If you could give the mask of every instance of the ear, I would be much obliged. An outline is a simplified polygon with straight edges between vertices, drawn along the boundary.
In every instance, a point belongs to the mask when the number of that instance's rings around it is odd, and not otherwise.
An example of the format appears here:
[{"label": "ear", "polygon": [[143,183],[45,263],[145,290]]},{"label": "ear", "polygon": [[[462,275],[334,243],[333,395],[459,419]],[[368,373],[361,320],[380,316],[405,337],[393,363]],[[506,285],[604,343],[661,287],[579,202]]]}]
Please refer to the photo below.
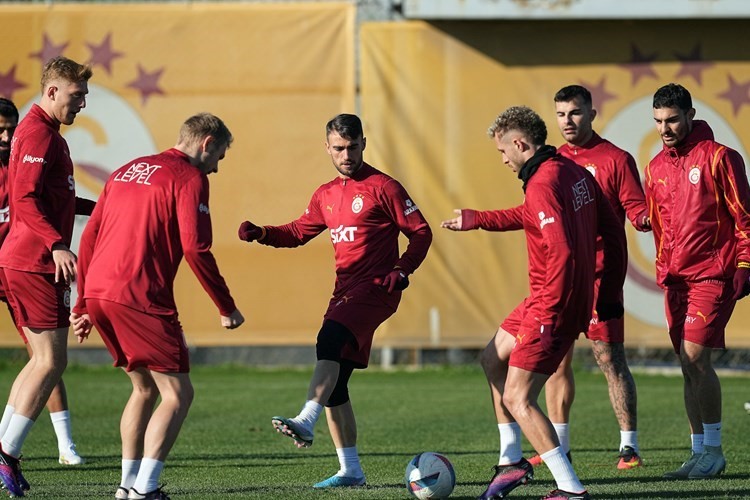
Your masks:
[{"label": "ear", "polygon": [[46,97],[53,101],[55,100],[55,96],[58,89],[55,85],[51,85],[50,86],[46,88],[45,93]]},{"label": "ear", "polygon": [[216,139],[212,136],[207,136],[202,140],[201,144],[201,148],[202,152],[208,152],[209,150],[212,146]]},{"label": "ear", "polygon": [[516,137],[512,139],[512,143],[517,150],[521,152],[524,152],[527,148],[528,150],[528,146],[520,137]]},{"label": "ear", "polygon": [[364,151],[366,148],[366,137],[363,137],[362,140],[362,150]]},{"label": "ear", "polygon": [[696,112],[695,108],[691,108],[687,113],[686,115],[688,119],[688,120],[692,121],[694,119]]},{"label": "ear", "polygon": [[595,119],[597,115],[597,110],[592,108],[590,112],[590,120],[593,122]]},{"label": "ear", "polygon": [[327,140],[323,142],[325,143],[324,144],[327,154],[331,155],[331,150],[330,145]]}]

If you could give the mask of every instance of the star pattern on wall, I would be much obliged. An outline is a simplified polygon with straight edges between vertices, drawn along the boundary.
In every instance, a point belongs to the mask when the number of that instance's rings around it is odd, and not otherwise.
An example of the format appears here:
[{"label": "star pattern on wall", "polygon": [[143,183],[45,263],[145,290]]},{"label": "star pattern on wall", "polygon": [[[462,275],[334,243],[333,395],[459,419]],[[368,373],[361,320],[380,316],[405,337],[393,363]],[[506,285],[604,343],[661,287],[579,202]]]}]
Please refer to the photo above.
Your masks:
[{"label": "star pattern on wall", "polygon": [[152,95],[165,95],[164,91],[158,86],[158,81],[162,74],[165,68],[163,67],[150,72],[146,71],[139,63],[137,66],[138,75],[135,80],[127,84],[126,86],[138,90],[141,95],[142,104],[145,105],[148,98]]},{"label": "star pattern on wall", "polygon": [[674,78],[686,77],[688,76],[693,78],[699,85],[702,85],[702,72],[715,65],[714,63],[703,59],[701,43],[698,43],[688,54],[675,53],[675,57],[680,61],[681,65],[680,69]]},{"label": "star pattern on wall", "polygon": [[0,96],[13,100],[13,93],[17,90],[28,86],[16,79],[15,73],[18,65],[14,64],[8,71],[7,73],[0,72]]},{"label": "star pattern on wall", "polygon": [[599,114],[604,115],[603,111],[606,101],[615,100],[618,96],[609,92],[605,89],[606,81],[606,77],[603,75],[598,84],[592,84],[581,81],[581,85],[588,89],[591,94],[593,107],[597,110]]},{"label": "star pattern on wall", "polygon": [[731,103],[734,116],[736,117],[743,105],[750,104],[750,81],[740,82],[735,81],[732,75],[728,75],[729,87],[725,92],[717,95],[720,98],[728,100]]},{"label": "star pattern on wall", "polygon": [[113,60],[119,57],[123,57],[124,53],[112,49],[112,33],[110,32],[105,37],[99,45],[97,45],[87,42],[86,43],[92,54],[89,62],[92,66],[99,65],[103,67],[107,73],[111,75],[111,68]]},{"label": "star pattern on wall", "polygon": [[63,55],[63,53],[69,44],[69,42],[65,42],[58,45],[55,45],[53,41],[44,33],[42,48],[37,52],[29,54],[30,57],[39,59],[44,66],[50,59]]},{"label": "star pattern on wall", "polygon": [[629,62],[619,65],[631,73],[631,80],[632,86],[636,86],[640,79],[647,77],[657,78],[658,76],[654,69],[652,63],[657,59],[657,54],[644,54],[635,44],[631,44],[631,57]]}]

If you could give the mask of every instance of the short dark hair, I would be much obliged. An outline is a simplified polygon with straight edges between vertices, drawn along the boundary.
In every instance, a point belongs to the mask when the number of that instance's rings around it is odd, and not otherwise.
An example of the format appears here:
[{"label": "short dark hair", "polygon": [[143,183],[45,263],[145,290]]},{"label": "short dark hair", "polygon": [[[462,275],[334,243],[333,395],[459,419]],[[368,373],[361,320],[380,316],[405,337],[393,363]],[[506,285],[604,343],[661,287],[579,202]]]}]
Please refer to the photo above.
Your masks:
[{"label": "short dark hair", "polygon": [[339,114],[329,121],[326,126],[326,138],[333,132],[335,132],[345,139],[353,140],[363,136],[362,122],[358,116],[351,114]]},{"label": "short dark hair", "polygon": [[670,83],[659,88],[654,95],[653,100],[653,109],[668,108],[677,108],[685,112],[693,108],[691,95],[686,88],[678,84]]},{"label": "short dark hair", "polygon": [[0,97],[0,116],[7,118],[15,119],[16,123],[19,119],[19,113],[17,108],[14,103],[10,100],[2,97]]},{"label": "short dark hair", "polygon": [[569,102],[573,100],[577,97],[581,97],[586,105],[591,106],[592,104],[592,97],[590,91],[586,88],[580,85],[569,85],[560,89],[554,96],[554,102]]}]

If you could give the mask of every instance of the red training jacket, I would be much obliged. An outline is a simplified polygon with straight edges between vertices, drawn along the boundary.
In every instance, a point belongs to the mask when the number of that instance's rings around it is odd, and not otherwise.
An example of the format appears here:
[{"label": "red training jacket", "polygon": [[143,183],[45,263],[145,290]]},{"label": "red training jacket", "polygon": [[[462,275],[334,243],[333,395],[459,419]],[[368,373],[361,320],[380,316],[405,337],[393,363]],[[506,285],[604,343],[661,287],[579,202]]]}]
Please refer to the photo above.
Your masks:
[{"label": "red training jacket", "polygon": [[739,153],[714,141],[713,132],[705,121],[695,120],[690,134],[676,147],[664,147],[651,161],[645,169],[646,193],[656,246],[656,265],[657,283],[663,287],[710,279],[732,280],[738,261],[750,262],[750,191],[743,161]]},{"label": "red training jacket", "polygon": [[[431,229],[416,205],[399,182],[369,165],[364,163],[351,179],[337,178],[321,186],[316,190],[303,215],[290,223],[280,226],[265,226],[266,234],[258,243],[275,247],[295,247],[306,243],[328,228],[335,251],[336,281],[333,296],[337,295],[361,283],[381,279],[397,266],[407,274],[413,273],[425,258],[432,240]],[[399,258],[398,238],[400,232],[410,240],[405,251]]]},{"label": "red training jacket", "polygon": [[80,315],[86,312],[85,299],[100,299],[112,301],[149,314],[168,315],[177,314],[172,286],[183,255],[203,287],[224,316],[230,315],[236,307],[210,250],[212,242],[212,228],[209,210],[209,185],[207,176],[190,164],[186,155],[174,148],[159,154],[136,159],[114,172],[107,182],[81,238],[79,260],[78,300],[73,310]]},{"label": "red training jacket", "polygon": [[479,228],[492,231],[525,230],[527,242],[530,295],[527,300],[528,314],[523,321],[525,326],[538,329],[539,324],[553,324],[557,330],[572,334],[587,331],[593,307],[597,238],[602,240],[605,263],[599,295],[601,301],[611,303],[619,301],[627,266],[627,251],[623,223],[618,219],[602,191],[591,175],[572,161],[558,155],[543,162],[528,182],[524,203],[511,209],[487,211],[461,210],[465,230]]}]

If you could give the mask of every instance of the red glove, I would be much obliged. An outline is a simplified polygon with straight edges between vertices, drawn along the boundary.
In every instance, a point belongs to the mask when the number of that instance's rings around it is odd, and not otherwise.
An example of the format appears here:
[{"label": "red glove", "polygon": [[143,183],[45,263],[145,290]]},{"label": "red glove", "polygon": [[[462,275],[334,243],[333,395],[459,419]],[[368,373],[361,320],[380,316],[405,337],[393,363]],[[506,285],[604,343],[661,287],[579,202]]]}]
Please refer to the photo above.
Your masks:
[{"label": "red glove", "polygon": [[750,294],[750,263],[740,262],[734,275],[733,282],[734,292],[733,299],[738,300]]},{"label": "red glove", "polygon": [[259,227],[248,221],[244,221],[240,226],[238,232],[239,239],[244,240],[242,241],[250,242],[261,239],[265,235],[265,231],[263,227]]},{"label": "red glove", "polygon": [[555,334],[554,330],[553,325],[548,324],[546,325],[541,325],[540,330],[540,338],[543,350],[547,353],[553,353],[559,350],[561,342],[560,338]]},{"label": "red glove", "polygon": [[647,232],[652,229],[650,219],[647,215],[641,215],[636,218],[634,225],[637,231],[643,232]]},{"label": "red glove", "polygon": [[384,277],[380,286],[387,287],[387,293],[390,294],[395,290],[399,291],[403,290],[409,286],[409,280],[405,272],[399,269],[394,269],[388,274]]}]

